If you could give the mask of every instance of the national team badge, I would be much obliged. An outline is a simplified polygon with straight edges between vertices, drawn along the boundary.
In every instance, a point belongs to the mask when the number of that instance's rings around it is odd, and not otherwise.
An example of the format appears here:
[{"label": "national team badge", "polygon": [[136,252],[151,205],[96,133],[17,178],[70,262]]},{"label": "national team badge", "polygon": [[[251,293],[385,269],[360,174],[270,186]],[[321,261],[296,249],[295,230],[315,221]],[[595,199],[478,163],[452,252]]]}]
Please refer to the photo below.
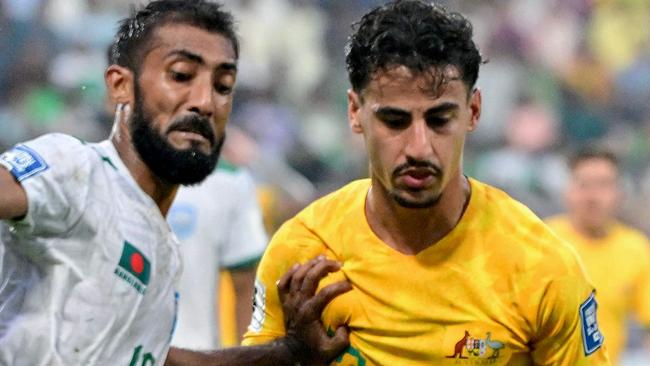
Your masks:
[{"label": "national team badge", "polygon": [[598,327],[597,318],[597,308],[598,306],[595,298],[595,294],[592,292],[588,299],[580,306],[580,315],[582,326],[582,334],[584,350],[586,356],[592,354],[602,346],[604,338]]},{"label": "national team badge", "polygon": [[19,182],[24,180],[48,169],[50,167],[37,152],[24,145],[17,145],[12,149],[0,155],[0,165],[6,167]]},{"label": "national team badge", "polygon": [[492,339],[492,332],[486,332],[486,337],[484,338],[473,337],[468,331],[464,331],[464,335],[455,345],[453,354],[446,356],[446,358],[473,359],[483,359],[494,360],[498,358],[501,350],[504,348],[504,343],[500,341]]},{"label": "national team badge", "polygon": [[148,259],[137,248],[127,241],[125,241],[124,244],[122,254],[114,273],[124,280],[137,290],[140,294],[144,294],[150,278],[151,267]]}]

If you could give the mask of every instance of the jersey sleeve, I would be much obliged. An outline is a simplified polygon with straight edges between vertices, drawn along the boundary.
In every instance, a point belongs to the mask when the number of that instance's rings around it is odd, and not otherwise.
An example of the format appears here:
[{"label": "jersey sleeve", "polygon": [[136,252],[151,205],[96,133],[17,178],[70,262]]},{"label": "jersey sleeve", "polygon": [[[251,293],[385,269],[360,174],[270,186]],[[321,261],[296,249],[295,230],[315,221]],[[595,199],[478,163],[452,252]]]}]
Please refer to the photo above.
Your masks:
[{"label": "jersey sleeve", "polygon": [[252,320],[244,339],[243,344],[248,345],[267,343],[276,338],[283,336],[285,332],[282,307],[279,298],[276,285],[277,281],[296,263],[303,263],[326,252],[325,247],[316,234],[311,231],[297,218],[293,218],[285,223],[273,237],[259,264],[255,284],[255,289]]},{"label": "jersey sleeve", "polygon": [[582,266],[577,258],[568,261],[567,272],[556,277],[547,284],[540,303],[537,316],[537,333],[531,346],[532,356],[535,365],[572,366],[599,366],[610,365],[604,338],[598,327],[597,314],[598,307],[597,294],[587,278]]},{"label": "jersey sleeve", "polygon": [[0,164],[6,167],[25,190],[28,202],[28,211],[24,218],[12,221],[13,228],[20,235],[41,235],[56,234],[64,232],[75,222],[83,211],[83,204],[89,188],[88,181],[90,169],[87,150],[81,141],[69,136],[61,134],[49,134],[15,146],[0,156]]},{"label": "jersey sleeve", "polygon": [[231,270],[235,270],[239,268],[246,267],[258,261],[262,255],[266,246],[268,239],[264,226],[261,212],[256,197],[256,193],[254,183],[249,173],[245,170],[240,170],[235,183],[236,204],[229,216],[229,231],[225,240],[220,257],[222,261],[221,266]]},{"label": "jersey sleeve", "polygon": [[634,286],[632,297],[632,307],[637,321],[645,328],[650,331],[650,244],[647,239],[643,238],[640,252],[635,259],[639,261],[639,272],[635,278],[633,286]]}]

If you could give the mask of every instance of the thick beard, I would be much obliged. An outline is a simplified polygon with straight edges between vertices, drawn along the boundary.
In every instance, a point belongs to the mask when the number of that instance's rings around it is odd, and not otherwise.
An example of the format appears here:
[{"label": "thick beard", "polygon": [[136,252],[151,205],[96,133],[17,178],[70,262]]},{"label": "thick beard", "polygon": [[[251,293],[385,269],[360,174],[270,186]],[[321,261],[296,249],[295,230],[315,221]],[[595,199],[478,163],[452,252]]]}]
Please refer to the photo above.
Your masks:
[{"label": "thick beard", "polygon": [[[213,149],[209,155],[202,152],[197,146],[193,145],[187,149],[179,150],[173,147],[162,134],[160,130],[155,128],[151,119],[144,109],[141,91],[138,84],[135,88],[135,105],[130,128],[133,144],[141,159],[158,178],[167,183],[177,185],[194,185],[204,180],[216,167],[220,154],[221,148],[225,139],[225,135],[213,140]],[[195,124],[209,124],[210,120],[198,116],[184,117],[183,122]]]}]

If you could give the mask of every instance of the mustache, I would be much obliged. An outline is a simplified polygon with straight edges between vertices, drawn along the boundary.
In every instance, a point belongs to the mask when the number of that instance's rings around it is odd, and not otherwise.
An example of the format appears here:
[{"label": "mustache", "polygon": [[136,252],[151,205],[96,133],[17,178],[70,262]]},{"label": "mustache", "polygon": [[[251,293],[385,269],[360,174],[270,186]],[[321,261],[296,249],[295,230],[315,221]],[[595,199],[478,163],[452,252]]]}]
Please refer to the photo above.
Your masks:
[{"label": "mustache", "polygon": [[395,178],[403,174],[407,171],[413,169],[419,169],[424,168],[430,170],[433,175],[438,176],[442,176],[442,169],[436,165],[431,162],[423,160],[416,160],[410,159],[404,163],[396,167],[393,172],[392,176]]},{"label": "mustache", "polygon": [[168,133],[174,131],[190,132],[199,134],[205,138],[214,146],[217,139],[209,119],[198,115],[187,115],[171,123],[168,129]]}]

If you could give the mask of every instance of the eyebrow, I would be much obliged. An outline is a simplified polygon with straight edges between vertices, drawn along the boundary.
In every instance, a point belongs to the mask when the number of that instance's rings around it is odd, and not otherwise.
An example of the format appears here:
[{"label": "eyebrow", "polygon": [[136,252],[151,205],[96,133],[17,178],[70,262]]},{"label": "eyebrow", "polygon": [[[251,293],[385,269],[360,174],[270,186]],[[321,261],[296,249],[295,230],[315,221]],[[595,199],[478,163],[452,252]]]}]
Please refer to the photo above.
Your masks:
[{"label": "eyebrow", "polygon": [[455,111],[459,108],[458,104],[451,102],[446,102],[439,105],[429,109],[424,113],[426,116],[439,114],[447,112]]},{"label": "eyebrow", "polygon": [[[459,108],[458,104],[450,102],[446,102],[431,108],[425,111],[423,115],[433,115],[453,111]],[[386,114],[395,115],[410,115],[410,112],[402,109],[388,106],[383,107],[379,107],[374,109],[373,113],[377,115],[388,115]]]},{"label": "eyebrow", "polygon": [[[179,50],[173,50],[169,52],[166,56],[167,57],[175,56],[179,56],[187,59],[193,62],[195,62],[201,65],[205,65],[206,63],[203,57],[197,54],[192,52],[185,49],[181,49]],[[222,62],[215,68],[218,70],[233,71],[237,72],[237,65],[232,62]]]}]

